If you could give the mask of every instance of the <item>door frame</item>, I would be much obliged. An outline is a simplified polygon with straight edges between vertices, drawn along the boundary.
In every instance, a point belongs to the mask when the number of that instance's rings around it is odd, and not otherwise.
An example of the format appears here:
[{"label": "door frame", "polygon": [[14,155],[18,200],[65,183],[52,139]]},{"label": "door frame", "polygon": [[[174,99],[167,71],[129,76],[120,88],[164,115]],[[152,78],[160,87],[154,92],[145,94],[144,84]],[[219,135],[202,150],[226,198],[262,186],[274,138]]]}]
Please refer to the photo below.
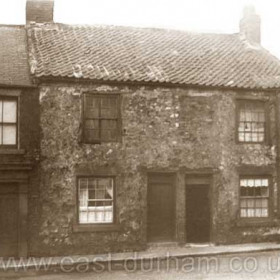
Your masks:
[{"label": "door frame", "polygon": [[[161,180],[161,178],[165,176],[170,177],[172,177],[171,181],[174,189],[173,196],[173,216],[174,221],[173,228],[173,235],[172,240],[169,241],[172,242],[176,241],[177,229],[177,212],[176,214],[177,208],[177,196],[176,177],[177,176],[176,172],[169,171],[163,172],[165,171],[153,171],[151,172],[147,172],[147,182],[146,203],[147,207],[146,214],[146,241],[149,242],[148,229],[149,211],[148,206],[149,184],[151,181],[152,176],[156,177],[157,175],[160,179],[159,180],[155,179],[156,180],[152,180],[154,182],[161,182],[160,178]],[[157,241],[153,241],[152,243],[157,243]],[[159,244],[163,241],[158,241]]]},{"label": "door frame", "polygon": [[[208,185],[209,187],[209,214],[210,218],[209,235],[209,242],[212,243],[214,239],[213,236],[213,186],[213,174],[211,173],[191,173],[185,175],[185,196],[186,196],[188,185]],[[187,225],[187,221],[186,220],[185,230],[185,241],[187,244],[187,234],[186,229]],[[185,205],[185,214],[186,212],[186,203]],[[185,197],[185,201],[186,201],[186,197]],[[185,218],[186,219],[186,215]]]}]

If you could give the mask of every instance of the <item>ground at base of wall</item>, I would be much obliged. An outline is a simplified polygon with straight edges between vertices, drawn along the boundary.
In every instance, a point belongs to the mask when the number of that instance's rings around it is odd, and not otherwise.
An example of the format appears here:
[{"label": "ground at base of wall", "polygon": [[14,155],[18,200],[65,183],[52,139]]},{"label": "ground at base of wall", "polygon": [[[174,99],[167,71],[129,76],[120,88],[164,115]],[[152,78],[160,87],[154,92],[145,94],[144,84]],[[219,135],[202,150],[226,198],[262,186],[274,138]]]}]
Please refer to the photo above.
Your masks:
[{"label": "ground at base of wall", "polygon": [[280,251],[280,244],[270,242],[272,243],[255,243],[245,244],[216,246],[212,244],[187,244],[184,246],[164,246],[150,247],[147,251],[119,253],[114,253],[95,255],[82,255],[57,257],[35,258],[20,259],[18,260],[12,259],[2,260],[0,267],[0,271],[15,270],[19,271],[22,270],[30,270],[37,269],[35,270],[45,269],[47,264],[48,269],[52,268],[56,270],[60,267],[69,267],[83,263],[95,263],[104,264],[104,267],[110,264],[114,263],[119,265],[123,263],[124,264],[131,262],[162,260],[170,258],[178,258],[178,259],[190,257],[207,257],[223,255],[241,254],[257,252]]}]

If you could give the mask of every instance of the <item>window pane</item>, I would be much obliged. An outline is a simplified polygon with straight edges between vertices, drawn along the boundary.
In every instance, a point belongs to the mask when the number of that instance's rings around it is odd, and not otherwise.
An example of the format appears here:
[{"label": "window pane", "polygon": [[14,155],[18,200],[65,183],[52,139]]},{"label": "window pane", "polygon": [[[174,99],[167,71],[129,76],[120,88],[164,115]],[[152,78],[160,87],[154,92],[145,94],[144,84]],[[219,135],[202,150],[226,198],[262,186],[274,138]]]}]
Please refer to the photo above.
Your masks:
[{"label": "window pane", "polygon": [[249,208],[253,208],[254,206],[254,199],[247,199],[247,204]]},{"label": "window pane", "polygon": [[264,123],[254,123],[253,126],[253,131],[262,132],[264,132]]},{"label": "window pane", "polygon": [[113,130],[117,129],[117,120],[102,120],[101,123],[102,130],[108,130],[106,129],[112,130],[113,128]]},{"label": "window pane", "polygon": [[258,135],[259,134],[255,133],[250,134],[252,135],[252,137],[251,141],[254,142],[258,142]]},{"label": "window pane", "polygon": [[240,216],[243,217],[247,217],[247,209],[241,209]]},{"label": "window pane", "polygon": [[241,179],[240,182],[240,186],[245,187],[247,186],[247,181],[249,181],[245,179]]},{"label": "window pane", "polygon": [[99,122],[98,120],[85,120],[84,126],[85,132],[85,140],[91,142],[91,141],[95,141],[100,140]]},{"label": "window pane", "polygon": [[268,217],[268,209],[262,209],[262,217]]},{"label": "window pane", "polygon": [[93,198],[98,199],[105,199],[105,189],[98,187],[100,188],[96,189],[95,193],[95,197]]},{"label": "window pane", "polygon": [[267,187],[261,187],[261,196],[268,196],[269,195],[269,191]]},{"label": "window pane", "polygon": [[240,192],[241,196],[247,196],[247,188],[245,187],[241,187],[241,188]]},{"label": "window pane", "polygon": [[97,179],[95,178],[88,178],[87,181],[88,187],[89,189],[93,189],[94,190],[96,188],[97,184]]},{"label": "window pane", "polygon": [[268,179],[262,179],[262,184],[263,188],[264,186],[268,187],[269,185]]},{"label": "window pane", "polygon": [[246,199],[241,199],[241,207],[243,208],[247,207],[247,204]]},{"label": "window pane", "polygon": [[79,184],[80,188],[87,188],[87,186],[88,182],[86,178],[80,178],[79,180]]},{"label": "window pane", "polygon": [[88,223],[87,221],[88,219],[87,211],[86,210],[82,210],[80,209],[79,217],[79,221],[81,224]]},{"label": "window pane", "polygon": [[249,208],[247,210],[247,216],[250,217],[255,217],[255,209]]},{"label": "window pane", "polygon": [[245,141],[245,134],[243,133],[239,133],[239,141],[242,141],[240,142]]},{"label": "window pane", "polygon": [[115,97],[102,97],[101,100],[101,118],[117,118],[117,98]]},{"label": "window pane", "polygon": [[260,122],[264,122],[265,120],[265,115],[263,111],[262,113],[258,113],[258,121]]},{"label": "window pane", "polygon": [[97,120],[85,120],[85,125],[84,123],[85,129],[99,129],[99,121]]},{"label": "window pane", "polygon": [[4,104],[3,109],[3,122],[5,122],[16,123],[17,119],[17,102],[12,100],[10,101],[5,100],[3,103]]},{"label": "window pane", "polygon": [[255,185],[255,180],[251,179],[247,180],[247,185],[250,187],[254,187]]},{"label": "window pane", "polygon": [[106,198],[109,199],[113,199],[113,185],[112,184],[108,186],[106,186]]},{"label": "window pane", "polygon": [[255,216],[258,217],[262,217],[262,209],[257,208],[256,210],[255,208]]},{"label": "window pane", "polygon": [[90,207],[89,211],[88,209],[87,223],[109,223],[113,222],[113,206],[93,206],[95,207]]},{"label": "window pane", "polygon": [[256,208],[262,208],[262,199],[256,199]]},{"label": "window pane", "polygon": [[16,125],[4,125],[3,128],[3,145],[16,145]]},{"label": "window pane", "polygon": [[[240,113],[240,121],[245,121],[246,119],[245,115],[245,111],[243,110],[241,110]],[[244,123],[243,122],[243,124],[244,124]]]},{"label": "window pane", "polygon": [[258,136],[259,140],[257,141],[262,142],[264,141],[264,134],[260,134]]},{"label": "window pane", "polygon": [[99,116],[99,98],[94,96],[86,95],[85,98],[85,117],[88,118],[98,118]]},{"label": "window pane", "polygon": [[90,142],[99,141],[100,139],[99,134],[100,136],[100,131],[96,129],[86,129],[84,133],[85,141]]},{"label": "window pane", "polygon": [[101,139],[105,141],[116,141],[117,139],[117,130],[101,130]]},{"label": "window pane", "polygon": [[251,112],[247,109],[245,113],[245,120],[248,121],[246,122],[251,121]]},{"label": "window pane", "polygon": [[250,133],[245,133],[245,142],[251,142],[251,138],[252,140],[251,135]]},{"label": "window pane", "polygon": [[107,141],[115,141],[117,138],[117,120],[102,120],[101,123],[102,130],[101,131],[101,139]]},{"label": "window pane", "polygon": [[80,189],[79,195],[80,203],[80,207],[87,207],[87,202],[88,198],[87,193],[87,189]]}]

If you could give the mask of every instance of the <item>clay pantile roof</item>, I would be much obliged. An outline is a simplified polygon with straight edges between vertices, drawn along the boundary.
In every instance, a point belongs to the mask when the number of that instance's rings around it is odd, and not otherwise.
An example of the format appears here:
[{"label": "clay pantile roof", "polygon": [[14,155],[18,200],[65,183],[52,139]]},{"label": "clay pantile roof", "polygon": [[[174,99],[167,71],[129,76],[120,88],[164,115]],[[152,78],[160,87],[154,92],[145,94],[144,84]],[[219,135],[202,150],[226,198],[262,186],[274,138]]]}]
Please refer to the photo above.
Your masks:
[{"label": "clay pantile roof", "polygon": [[58,24],[40,25],[35,25],[28,30],[31,71],[36,77],[46,77],[88,79],[104,81],[159,82],[186,85],[214,86],[263,89],[280,87],[280,61],[260,46],[251,44],[239,34],[214,34],[192,33],[181,31],[158,29],[106,26],[78,26]]},{"label": "clay pantile roof", "polygon": [[26,32],[24,26],[0,26],[0,84],[3,85],[26,86],[31,86],[30,71],[28,61],[27,43]]}]

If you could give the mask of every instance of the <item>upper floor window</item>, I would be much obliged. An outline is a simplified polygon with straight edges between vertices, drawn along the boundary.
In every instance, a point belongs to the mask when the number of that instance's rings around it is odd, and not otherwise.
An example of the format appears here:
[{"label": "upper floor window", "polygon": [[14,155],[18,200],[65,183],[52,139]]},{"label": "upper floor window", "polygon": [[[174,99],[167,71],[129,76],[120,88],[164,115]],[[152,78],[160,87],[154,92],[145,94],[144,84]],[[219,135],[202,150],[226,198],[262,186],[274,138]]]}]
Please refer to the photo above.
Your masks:
[{"label": "upper floor window", "polygon": [[265,102],[252,100],[240,100],[238,103],[238,126],[237,137],[239,142],[256,143],[262,143],[265,141],[266,127],[266,121]]},{"label": "upper floor window", "polygon": [[83,142],[90,143],[115,142],[119,140],[120,136],[120,118],[119,97],[118,95],[98,94],[84,94],[83,119]]},{"label": "upper floor window", "polygon": [[269,179],[265,177],[244,177],[240,179],[240,218],[254,218],[269,217],[269,204],[270,196],[269,183]]},{"label": "upper floor window", "polygon": [[78,179],[78,184],[79,206],[79,224],[106,224],[114,222],[114,179],[111,177],[83,177]]},{"label": "upper floor window", "polygon": [[16,147],[17,143],[17,100],[16,98],[4,97],[0,97],[0,147]]}]

